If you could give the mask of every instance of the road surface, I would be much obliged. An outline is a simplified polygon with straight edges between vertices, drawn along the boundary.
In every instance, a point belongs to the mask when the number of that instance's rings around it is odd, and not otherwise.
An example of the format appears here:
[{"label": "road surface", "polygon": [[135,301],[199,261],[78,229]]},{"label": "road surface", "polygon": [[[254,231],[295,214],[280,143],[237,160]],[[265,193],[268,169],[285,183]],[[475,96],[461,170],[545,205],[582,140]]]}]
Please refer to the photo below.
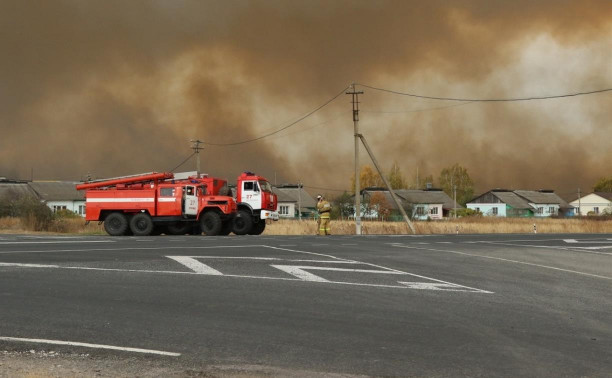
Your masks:
[{"label": "road surface", "polygon": [[192,371],[205,366],[263,367],[315,374],[410,376],[612,376],[612,235],[523,235],[363,236],[267,236],[223,237],[177,236],[143,237],[0,235],[0,351],[51,350],[88,354],[100,358],[126,358],[166,364]]}]

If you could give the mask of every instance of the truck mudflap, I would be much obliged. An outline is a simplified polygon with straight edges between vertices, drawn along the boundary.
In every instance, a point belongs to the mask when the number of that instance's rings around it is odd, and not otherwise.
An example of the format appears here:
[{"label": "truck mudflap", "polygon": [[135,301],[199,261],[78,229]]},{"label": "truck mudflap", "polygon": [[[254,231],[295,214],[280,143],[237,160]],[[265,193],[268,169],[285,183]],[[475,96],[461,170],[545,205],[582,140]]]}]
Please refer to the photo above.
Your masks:
[{"label": "truck mudflap", "polygon": [[275,221],[278,221],[279,219],[279,214],[277,213],[279,212],[262,210],[260,214],[260,219],[271,219]]}]

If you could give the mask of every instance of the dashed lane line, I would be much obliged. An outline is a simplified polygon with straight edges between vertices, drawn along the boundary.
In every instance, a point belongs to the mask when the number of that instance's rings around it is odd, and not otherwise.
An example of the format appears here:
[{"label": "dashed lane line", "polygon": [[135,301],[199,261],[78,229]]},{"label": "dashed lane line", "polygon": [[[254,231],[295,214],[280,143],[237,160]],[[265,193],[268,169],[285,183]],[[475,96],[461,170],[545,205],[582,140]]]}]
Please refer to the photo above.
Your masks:
[{"label": "dashed lane line", "polygon": [[21,338],[0,336],[0,341],[17,342],[37,343],[42,344],[64,345],[69,346],[76,346],[88,348],[101,349],[114,350],[140,353],[161,355],[177,357],[182,355],[179,353],[140,348],[111,346],[113,345],[96,344],[79,342],[43,339],[31,338]]}]

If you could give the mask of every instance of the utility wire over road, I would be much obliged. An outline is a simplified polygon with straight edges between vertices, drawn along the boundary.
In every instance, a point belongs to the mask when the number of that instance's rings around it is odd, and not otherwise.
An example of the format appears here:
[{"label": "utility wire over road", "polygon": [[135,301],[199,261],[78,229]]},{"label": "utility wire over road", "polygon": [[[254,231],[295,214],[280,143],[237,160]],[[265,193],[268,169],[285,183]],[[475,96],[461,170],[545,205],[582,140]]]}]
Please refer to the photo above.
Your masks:
[{"label": "utility wire over road", "polygon": [[541,100],[571,97],[594,94],[612,91],[612,88],[602,89],[584,92],[579,92],[566,94],[543,96],[522,97],[512,98],[465,98],[443,97],[428,96],[411,93],[395,91],[396,90],[385,89],[358,83],[359,86],[370,89],[399,95],[426,99],[448,101],[471,102],[509,102],[522,101]]},{"label": "utility wire over road", "polygon": [[[519,97],[501,98],[462,98],[435,96],[429,96],[376,87],[364,84],[356,84],[354,85],[374,90],[398,95],[432,100],[461,102],[460,104],[444,106],[393,112],[385,111],[367,111],[362,110],[363,112],[384,114],[399,113],[406,113],[436,110],[471,104],[477,102],[510,102],[540,100],[545,100],[572,97],[595,94],[607,92],[612,92],[612,88],[608,88],[590,91],[544,96]],[[302,116],[286,125],[275,130],[250,139],[235,142],[225,143],[203,142],[204,145],[226,147],[240,145],[257,141],[270,137],[292,127],[306,119],[331,103],[343,94],[350,86],[347,86],[334,96],[319,106]],[[310,128],[311,129],[326,123],[334,119],[335,117]]]},{"label": "utility wire over road", "polygon": [[281,128],[269,133],[267,133],[258,137],[250,139],[237,142],[229,143],[213,143],[205,142],[202,144],[213,146],[232,146],[239,145],[256,141],[270,136],[278,133],[293,126],[302,121],[323,108],[332,102],[341,95],[343,94],[346,89],[348,89],[348,85],[347,87],[343,88],[340,92],[330,99],[324,103],[308,113],[287,125]]}]

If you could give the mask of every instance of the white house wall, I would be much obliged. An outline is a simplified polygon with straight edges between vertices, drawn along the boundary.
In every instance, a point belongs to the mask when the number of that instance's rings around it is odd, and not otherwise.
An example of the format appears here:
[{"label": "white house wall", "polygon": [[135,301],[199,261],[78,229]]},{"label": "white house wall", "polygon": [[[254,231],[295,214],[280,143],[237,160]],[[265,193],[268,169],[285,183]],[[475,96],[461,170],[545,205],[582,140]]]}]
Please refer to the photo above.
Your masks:
[{"label": "white house wall", "polygon": [[594,208],[597,208],[597,213],[602,214],[606,208],[612,207],[612,202],[593,193],[583,196],[580,201],[576,200],[570,203],[570,205],[574,206],[577,210],[580,204],[580,215],[586,215],[590,212],[596,212]]},{"label": "white house wall", "polygon": [[[295,218],[296,216],[296,204],[292,202],[282,202],[284,203],[278,202],[278,207],[279,217],[286,218]],[[281,213],[281,207],[283,207],[282,211]]]},{"label": "white house wall", "polygon": [[65,209],[70,211],[83,217],[85,217],[85,201],[47,201],[46,204],[51,210],[55,212],[57,210],[66,208]]},{"label": "white house wall", "polygon": [[[421,220],[434,219],[443,219],[443,209],[442,204],[418,204],[413,206],[413,219]],[[421,214],[419,214],[419,207],[423,209]]]},{"label": "white house wall", "polygon": [[[505,217],[507,216],[506,209],[506,203],[467,203],[466,206],[468,209],[477,210],[481,212],[485,216],[490,216]],[[497,214],[495,214],[495,209],[497,209]]]},{"label": "white house wall", "polygon": [[[533,213],[534,213],[534,217],[546,217],[555,216],[559,214],[559,204],[538,204],[530,203],[528,204],[534,208]],[[538,213],[538,208],[542,208],[542,213]],[[552,207],[552,212],[551,210]]]}]

